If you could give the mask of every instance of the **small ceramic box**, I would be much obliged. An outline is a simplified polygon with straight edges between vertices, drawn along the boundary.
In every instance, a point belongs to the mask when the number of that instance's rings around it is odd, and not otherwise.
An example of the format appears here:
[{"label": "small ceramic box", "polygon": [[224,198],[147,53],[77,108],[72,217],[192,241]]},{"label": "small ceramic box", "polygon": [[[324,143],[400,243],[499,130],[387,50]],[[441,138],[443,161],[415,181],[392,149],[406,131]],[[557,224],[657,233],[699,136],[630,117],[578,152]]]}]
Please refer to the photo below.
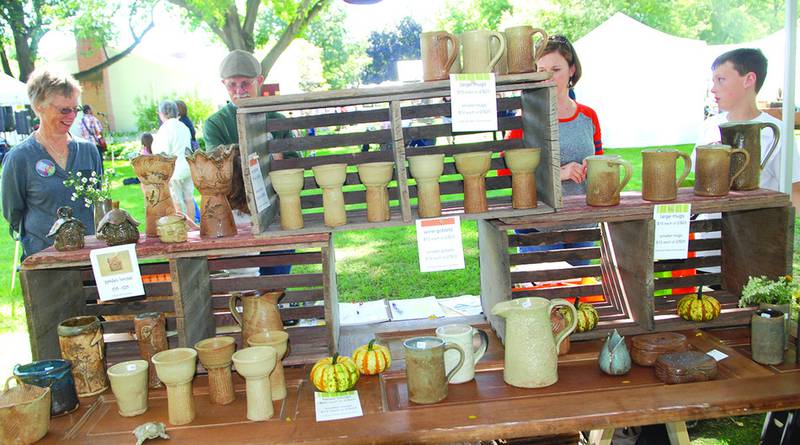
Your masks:
[{"label": "small ceramic box", "polygon": [[655,368],[656,376],[663,382],[669,384],[696,382],[712,380],[716,377],[718,371],[716,362],[712,357],[707,354],[696,351],[686,351],[682,352],[661,354],[656,361]]},{"label": "small ceramic box", "polygon": [[660,355],[664,353],[677,352],[681,352],[687,350],[687,340],[686,336],[678,333],[667,332],[641,335],[632,338],[632,348],[631,353],[634,363],[641,366],[653,366]]}]

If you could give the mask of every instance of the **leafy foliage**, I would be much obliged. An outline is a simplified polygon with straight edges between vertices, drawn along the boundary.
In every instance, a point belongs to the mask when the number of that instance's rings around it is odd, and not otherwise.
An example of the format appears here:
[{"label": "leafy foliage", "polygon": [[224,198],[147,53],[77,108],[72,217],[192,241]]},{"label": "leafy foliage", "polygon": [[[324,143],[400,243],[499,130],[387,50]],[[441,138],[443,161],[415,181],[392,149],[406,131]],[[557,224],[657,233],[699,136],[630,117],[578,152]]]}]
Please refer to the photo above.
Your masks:
[{"label": "leafy foliage", "polygon": [[480,29],[493,30],[497,30],[503,16],[511,13],[513,9],[510,0],[447,0],[443,8],[443,13],[439,15],[440,19],[437,22],[438,28],[447,30],[455,34],[459,34],[465,31]]},{"label": "leafy foliage", "polygon": [[411,17],[403,17],[396,29],[379,32],[372,32],[369,37],[369,46],[366,52],[372,60],[371,64],[367,66],[362,75],[362,80],[366,83],[378,83],[388,80],[397,80],[397,74],[396,61],[401,60],[412,60],[421,58],[420,50],[419,35],[422,30],[421,26]]},{"label": "leafy foliage", "polygon": [[742,290],[742,295],[739,302],[739,307],[755,306],[762,303],[773,304],[784,304],[791,303],[800,292],[800,285],[792,279],[790,275],[780,277],[776,280],[769,280],[766,276],[754,277],[750,276],[747,283]]}]

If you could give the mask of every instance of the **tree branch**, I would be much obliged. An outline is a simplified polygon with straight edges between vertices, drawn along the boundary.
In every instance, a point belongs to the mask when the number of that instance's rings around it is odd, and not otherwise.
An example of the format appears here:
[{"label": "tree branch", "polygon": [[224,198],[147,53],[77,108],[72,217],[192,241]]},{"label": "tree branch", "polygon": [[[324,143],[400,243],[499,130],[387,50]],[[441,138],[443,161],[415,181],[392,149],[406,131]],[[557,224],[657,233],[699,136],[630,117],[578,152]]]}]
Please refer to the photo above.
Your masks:
[{"label": "tree branch", "polygon": [[151,15],[151,20],[149,24],[139,36],[134,35],[134,41],[131,45],[121,52],[107,59],[101,63],[85,70],[73,74],[73,77],[79,80],[86,78],[106,68],[120,60],[132,52],[135,47],[141,42],[144,35],[154,27],[154,22]]},{"label": "tree branch", "polygon": [[170,3],[183,8],[191,14],[196,16],[215,34],[228,46],[230,46],[230,44],[222,28],[221,28],[211,19],[206,17],[201,11],[187,3],[186,0],[166,0]]},{"label": "tree branch", "polygon": [[245,16],[244,23],[242,28],[247,35],[252,36],[253,34],[258,12],[261,2],[261,0],[247,0]]},{"label": "tree branch", "polygon": [[308,11],[304,17],[298,17],[289,24],[284,31],[275,45],[271,49],[261,62],[262,74],[266,79],[269,72],[285,49],[290,45],[293,40],[316,16],[322,10],[329,4],[331,0],[318,0]]},{"label": "tree branch", "polygon": [[13,77],[10,66],[10,63],[6,54],[4,42],[0,42],[0,60],[2,63],[3,71],[9,76]]}]

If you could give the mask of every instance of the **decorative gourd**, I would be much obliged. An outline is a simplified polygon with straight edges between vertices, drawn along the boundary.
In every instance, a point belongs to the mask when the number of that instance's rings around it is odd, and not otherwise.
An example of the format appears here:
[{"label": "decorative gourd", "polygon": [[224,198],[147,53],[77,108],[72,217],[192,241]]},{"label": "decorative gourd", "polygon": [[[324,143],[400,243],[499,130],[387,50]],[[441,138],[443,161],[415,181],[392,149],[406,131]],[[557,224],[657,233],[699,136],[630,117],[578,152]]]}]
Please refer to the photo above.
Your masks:
[{"label": "decorative gourd", "polygon": [[354,387],[359,378],[359,373],[354,362],[348,357],[336,353],[331,357],[327,357],[316,362],[311,371],[310,376],[311,380],[316,388],[321,391],[329,393],[346,391]]},{"label": "decorative gourd", "polygon": [[575,332],[584,332],[589,331],[595,328],[599,320],[599,314],[591,303],[581,303],[579,297],[576,297],[574,305],[575,305],[577,313],[577,322]]},{"label": "decorative gourd", "polygon": [[372,339],[367,345],[363,345],[357,348],[353,353],[352,358],[355,363],[358,370],[362,375],[375,375],[381,373],[391,365],[391,357],[390,350],[385,346],[375,343],[376,339]]},{"label": "decorative gourd", "polygon": [[688,294],[679,301],[677,307],[677,314],[682,318],[689,321],[709,321],[719,317],[721,308],[718,300],[713,297],[700,294]]}]

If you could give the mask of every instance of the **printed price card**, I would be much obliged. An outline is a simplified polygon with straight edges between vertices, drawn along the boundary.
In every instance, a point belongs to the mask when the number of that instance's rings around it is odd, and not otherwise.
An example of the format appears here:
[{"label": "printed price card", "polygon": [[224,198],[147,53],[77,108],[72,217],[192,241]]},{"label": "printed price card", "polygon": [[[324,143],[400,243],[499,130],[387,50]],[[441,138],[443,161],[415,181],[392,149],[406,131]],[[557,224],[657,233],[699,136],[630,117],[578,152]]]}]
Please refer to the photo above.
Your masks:
[{"label": "printed price card", "polygon": [[90,260],[100,299],[104,301],[143,295],[144,291],[134,243],[90,250]]},{"label": "printed price card", "polygon": [[248,156],[248,165],[250,173],[250,177],[256,203],[257,211],[259,213],[266,209],[270,206],[270,200],[268,196],[264,179],[262,175],[259,163],[259,157],[257,153],[253,153]]},{"label": "printed price card", "polygon": [[482,131],[496,131],[498,128],[495,77],[493,73],[471,73],[469,74],[450,74],[451,86],[452,132]]},{"label": "printed price card", "polygon": [[420,270],[426,272],[461,269],[465,267],[460,221],[458,216],[438,218],[416,220],[418,250],[419,254]]},{"label": "printed price card", "polygon": [[655,229],[654,246],[654,260],[683,259],[688,258],[688,248],[690,221],[690,215],[691,205],[687,203],[681,204],[667,204],[655,205],[654,210]]},{"label": "printed price card", "polygon": [[360,401],[357,390],[343,392],[333,393],[315,392],[315,400],[316,420],[319,422],[364,416],[360,403]]}]

